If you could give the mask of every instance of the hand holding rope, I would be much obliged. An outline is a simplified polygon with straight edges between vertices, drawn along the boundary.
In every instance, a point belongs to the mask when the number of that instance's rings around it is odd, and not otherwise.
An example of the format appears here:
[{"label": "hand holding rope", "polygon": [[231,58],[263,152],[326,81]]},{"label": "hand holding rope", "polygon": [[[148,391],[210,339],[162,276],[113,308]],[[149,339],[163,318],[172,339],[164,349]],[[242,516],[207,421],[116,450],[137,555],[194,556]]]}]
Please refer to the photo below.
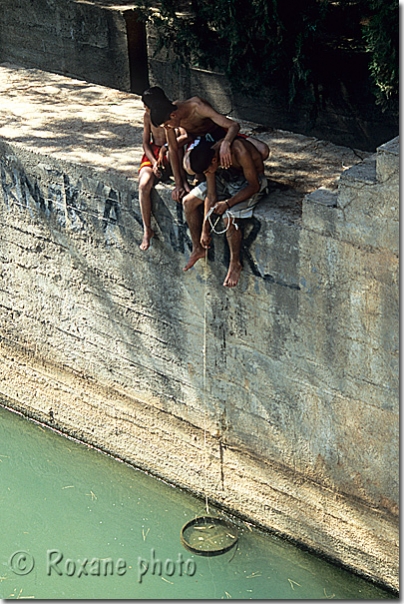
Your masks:
[{"label": "hand holding rope", "polygon": [[[217,218],[213,224],[212,218],[212,214],[216,214],[215,213],[216,204],[215,206],[211,207],[207,214],[206,213],[205,222],[206,220],[210,223],[211,231],[219,235],[226,233],[229,228],[232,222],[237,230],[239,227],[231,213],[229,208],[225,213],[228,220],[225,229],[220,231],[216,230],[216,227],[220,220],[223,215],[217,215]],[[230,208],[227,199],[225,204]]]}]

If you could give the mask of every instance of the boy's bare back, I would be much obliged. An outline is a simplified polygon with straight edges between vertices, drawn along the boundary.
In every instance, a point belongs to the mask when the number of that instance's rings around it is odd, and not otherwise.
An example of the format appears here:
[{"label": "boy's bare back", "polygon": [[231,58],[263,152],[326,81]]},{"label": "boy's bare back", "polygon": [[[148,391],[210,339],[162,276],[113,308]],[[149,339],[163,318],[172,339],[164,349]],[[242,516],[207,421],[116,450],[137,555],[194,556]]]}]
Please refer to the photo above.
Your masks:
[{"label": "boy's bare back", "polygon": [[213,108],[209,102],[197,96],[195,96],[183,101],[178,101],[175,103],[179,109],[181,127],[183,127],[186,131],[195,136],[203,135],[213,130],[217,125],[213,120],[211,116],[215,114],[219,115]]}]

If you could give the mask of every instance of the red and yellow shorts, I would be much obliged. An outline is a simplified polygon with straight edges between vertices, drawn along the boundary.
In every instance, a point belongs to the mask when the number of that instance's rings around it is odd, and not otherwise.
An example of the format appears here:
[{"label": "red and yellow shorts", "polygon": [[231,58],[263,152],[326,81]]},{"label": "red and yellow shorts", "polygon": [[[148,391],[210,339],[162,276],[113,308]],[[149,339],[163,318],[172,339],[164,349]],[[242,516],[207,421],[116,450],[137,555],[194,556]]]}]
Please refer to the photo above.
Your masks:
[{"label": "red and yellow shorts", "polygon": [[[145,153],[142,157],[139,169],[139,173],[142,168],[147,167],[152,167],[152,165],[146,154]],[[161,147],[153,143],[151,143],[151,147],[153,155],[157,160],[158,158]],[[166,169],[169,165],[169,161],[167,157],[167,152],[164,156],[163,161],[163,165]]]}]

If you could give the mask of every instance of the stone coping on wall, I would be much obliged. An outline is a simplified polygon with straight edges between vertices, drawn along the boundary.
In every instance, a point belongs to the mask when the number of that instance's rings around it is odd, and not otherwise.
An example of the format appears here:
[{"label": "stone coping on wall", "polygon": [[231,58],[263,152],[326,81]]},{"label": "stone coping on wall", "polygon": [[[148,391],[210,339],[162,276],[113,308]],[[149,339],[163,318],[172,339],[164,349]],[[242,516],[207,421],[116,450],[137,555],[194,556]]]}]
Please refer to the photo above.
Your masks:
[{"label": "stone coping on wall", "polygon": [[[0,102],[0,137],[9,142],[19,144],[35,152],[103,172],[105,178],[113,172],[132,181],[136,189],[138,167],[142,154],[143,106],[140,96],[35,69],[29,69],[5,63],[0,66],[0,84],[2,91]],[[271,152],[269,159],[265,162],[265,171],[276,190],[282,193],[279,206],[289,208],[306,194],[320,187],[336,189],[341,172],[372,155],[368,152],[337,146],[328,142],[281,130],[263,130],[255,123],[242,121],[240,131],[255,136],[269,145]]]}]

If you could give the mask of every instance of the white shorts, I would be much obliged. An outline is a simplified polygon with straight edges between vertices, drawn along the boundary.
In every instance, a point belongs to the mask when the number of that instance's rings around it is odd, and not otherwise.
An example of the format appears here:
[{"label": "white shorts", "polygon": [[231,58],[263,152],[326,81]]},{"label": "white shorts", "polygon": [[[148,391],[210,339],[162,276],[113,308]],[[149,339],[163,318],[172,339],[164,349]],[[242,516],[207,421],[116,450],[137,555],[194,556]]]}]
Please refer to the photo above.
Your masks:
[{"label": "white shorts", "polygon": [[[248,186],[248,182],[242,173],[229,170],[218,170],[215,176],[216,190],[218,202],[233,196],[241,190]],[[249,198],[233,206],[223,214],[224,217],[243,218],[252,218],[254,208],[261,199],[267,192],[267,178],[263,175],[258,176],[260,187],[259,191]],[[206,199],[207,191],[207,183],[203,182],[191,190],[190,194],[202,200]]]}]

